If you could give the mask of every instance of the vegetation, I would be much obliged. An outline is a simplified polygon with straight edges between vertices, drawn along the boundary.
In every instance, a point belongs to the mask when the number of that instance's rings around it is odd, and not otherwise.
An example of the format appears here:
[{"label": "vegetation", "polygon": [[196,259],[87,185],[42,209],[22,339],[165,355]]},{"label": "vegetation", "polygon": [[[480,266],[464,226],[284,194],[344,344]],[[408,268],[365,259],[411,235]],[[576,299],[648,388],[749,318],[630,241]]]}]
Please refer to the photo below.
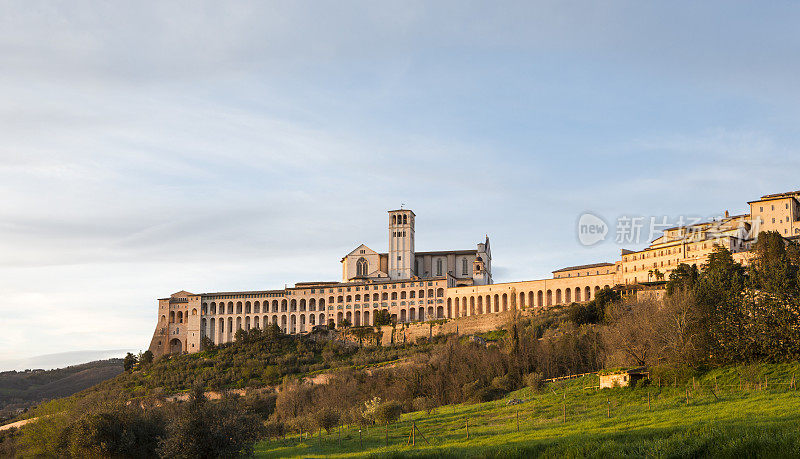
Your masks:
[{"label": "vegetation", "polygon": [[[285,439],[261,442],[255,447],[256,457],[375,456],[458,457],[797,457],[800,453],[800,442],[797,382],[800,377],[800,364],[755,364],[719,368],[675,383],[671,378],[642,387],[597,390],[598,377],[593,375],[545,385],[542,391],[525,388],[510,393],[500,400],[476,404],[461,404],[444,407],[430,414],[424,411],[408,412],[391,428],[388,448],[384,429],[366,429],[357,423],[342,427],[341,439],[307,435],[301,440],[296,433]],[[417,436],[414,447],[408,443],[413,422],[429,443]]]},{"label": "vegetation", "polygon": [[[302,337],[284,336],[277,327],[237,332],[233,344],[216,346],[206,341],[202,352],[153,360],[142,357],[129,359],[129,372],[76,396],[44,405],[35,411],[41,421],[23,429],[16,443],[28,454],[47,454],[59,447],[73,455],[135,455],[194,456],[203,454],[190,439],[200,435],[220,455],[248,454],[256,438],[272,439],[258,448],[261,453],[279,455],[354,454],[355,426],[363,428],[368,446],[364,450],[383,454],[374,424],[383,425],[383,449],[390,443],[390,432],[412,429],[395,424],[402,413],[434,440],[424,454],[487,455],[492,445],[511,444],[503,455],[735,455],[758,451],[797,452],[798,435],[786,425],[798,416],[787,412],[795,397],[796,362],[800,354],[800,288],[798,265],[800,251],[775,233],[761,233],[752,265],[744,269],[724,248],[717,248],[703,267],[679,266],[667,283],[667,295],[661,302],[623,298],[614,289],[602,289],[590,303],[551,308],[530,316],[512,312],[504,329],[482,334],[486,339],[449,335],[420,339],[416,345],[400,344],[381,348],[378,333],[369,327],[343,327]],[[548,379],[631,366],[648,366],[652,377],[628,391],[595,391],[597,375],[547,385]],[[250,389],[248,397],[211,403],[195,393],[189,402],[162,409],[164,396],[194,387],[217,390]],[[755,409],[766,424],[762,430],[748,429]],[[458,429],[473,422],[471,443],[465,443]],[[338,434],[336,447],[320,439],[322,431]],[[327,371],[323,383],[312,383],[308,377]],[[516,432],[517,410],[523,407],[520,433]],[[348,426],[350,437],[339,443],[342,426]],[[249,435],[237,436],[232,429],[246,429]],[[654,398],[659,416],[649,412]],[[721,412],[721,421],[705,425]],[[515,431],[507,430],[513,413]],[[308,441],[316,430],[318,442]],[[406,451],[395,442],[393,450]]]},{"label": "vegetation", "polygon": [[38,403],[54,398],[67,396],[83,390],[120,374],[123,370],[122,359],[111,359],[70,366],[65,368],[50,370],[40,370],[10,371],[0,372],[0,423],[15,417],[21,412]]}]

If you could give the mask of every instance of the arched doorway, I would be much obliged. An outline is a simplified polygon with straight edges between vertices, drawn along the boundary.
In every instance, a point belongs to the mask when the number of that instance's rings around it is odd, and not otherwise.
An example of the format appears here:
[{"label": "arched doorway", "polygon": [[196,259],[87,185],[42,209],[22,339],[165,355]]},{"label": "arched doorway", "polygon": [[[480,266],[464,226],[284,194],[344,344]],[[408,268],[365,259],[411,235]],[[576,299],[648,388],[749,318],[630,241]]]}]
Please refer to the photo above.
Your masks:
[{"label": "arched doorway", "polygon": [[170,341],[170,353],[173,354],[180,354],[183,352],[183,348],[182,344],[180,340],[176,338],[175,338]]}]

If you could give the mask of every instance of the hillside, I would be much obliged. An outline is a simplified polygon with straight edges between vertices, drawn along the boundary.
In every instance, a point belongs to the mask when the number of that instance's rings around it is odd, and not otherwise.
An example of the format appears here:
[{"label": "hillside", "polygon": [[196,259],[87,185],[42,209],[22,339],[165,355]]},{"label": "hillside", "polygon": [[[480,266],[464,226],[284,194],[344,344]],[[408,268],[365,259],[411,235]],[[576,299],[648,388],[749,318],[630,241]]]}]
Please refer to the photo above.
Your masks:
[{"label": "hillside", "polygon": [[[263,441],[256,448],[257,457],[335,457],[397,454],[402,455],[449,457],[622,457],[626,456],[695,457],[800,457],[800,432],[796,429],[800,418],[800,395],[795,383],[800,375],[800,363],[730,367],[709,372],[683,385],[659,387],[625,388],[597,390],[598,377],[594,375],[546,385],[538,391],[526,388],[512,392],[500,400],[485,403],[441,406],[429,414],[423,411],[408,413],[390,427],[387,448],[385,427],[346,425],[338,432],[299,439],[297,433],[283,440]],[[416,435],[416,446],[407,445],[413,422],[423,435]],[[469,422],[469,439],[465,431]],[[363,450],[359,441],[360,428]]]},{"label": "hillside", "polygon": [[123,371],[122,359],[110,359],[98,361],[51,370],[33,370],[0,372],[0,412],[12,413],[50,399],[68,396],[93,386],[101,382],[115,377]]}]

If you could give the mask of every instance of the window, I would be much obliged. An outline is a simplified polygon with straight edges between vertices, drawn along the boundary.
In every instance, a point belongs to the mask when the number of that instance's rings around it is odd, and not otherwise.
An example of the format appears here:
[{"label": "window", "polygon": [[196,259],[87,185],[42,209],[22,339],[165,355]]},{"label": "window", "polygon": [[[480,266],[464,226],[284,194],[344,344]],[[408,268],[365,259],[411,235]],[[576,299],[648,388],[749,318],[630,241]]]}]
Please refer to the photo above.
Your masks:
[{"label": "window", "polygon": [[465,258],[463,259],[462,260],[462,275],[467,275],[469,274],[468,263],[467,259]]},{"label": "window", "polygon": [[358,277],[366,277],[368,274],[368,263],[367,261],[364,257],[360,257],[356,264],[357,269],[357,273],[356,273]]},{"label": "window", "polygon": [[441,276],[442,274],[442,259],[437,259],[437,276]]}]

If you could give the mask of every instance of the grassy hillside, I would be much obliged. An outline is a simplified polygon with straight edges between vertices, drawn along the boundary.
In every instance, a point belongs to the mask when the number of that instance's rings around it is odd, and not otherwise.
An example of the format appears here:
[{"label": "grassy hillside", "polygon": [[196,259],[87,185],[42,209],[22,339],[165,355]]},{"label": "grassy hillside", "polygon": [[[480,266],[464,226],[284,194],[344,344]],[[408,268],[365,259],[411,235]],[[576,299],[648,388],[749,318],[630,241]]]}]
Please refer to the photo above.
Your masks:
[{"label": "grassy hillside", "polygon": [[112,378],[123,372],[122,359],[110,359],[98,361],[51,370],[8,371],[0,373],[0,411],[11,412],[31,406],[42,401],[70,395]]},{"label": "grassy hillside", "polygon": [[[589,376],[547,385],[537,393],[528,387],[511,393],[501,400],[473,405],[451,405],[438,408],[432,413],[416,412],[403,415],[400,421],[390,427],[390,446],[386,447],[386,429],[382,426],[346,426],[339,432],[300,440],[296,434],[284,440],[262,441],[256,448],[258,457],[400,455],[460,457],[466,456],[523,457],[535,455],[547,457],[618,457],[627,456],[800,457],[800,392],[793,383],[800,377],[800,364],[782,364],[731,367],[707,372],[684,386],[625,388],[597,390],[598,376]],[[417,435],[416,446],[406,445],[413,421],[430,444]],[[363,450],[359,445],[359,427],[362,431]],[[509,405],[510,400],[522,400],[519,405]],[[469,422],[469,440],[464,426]]]}]

